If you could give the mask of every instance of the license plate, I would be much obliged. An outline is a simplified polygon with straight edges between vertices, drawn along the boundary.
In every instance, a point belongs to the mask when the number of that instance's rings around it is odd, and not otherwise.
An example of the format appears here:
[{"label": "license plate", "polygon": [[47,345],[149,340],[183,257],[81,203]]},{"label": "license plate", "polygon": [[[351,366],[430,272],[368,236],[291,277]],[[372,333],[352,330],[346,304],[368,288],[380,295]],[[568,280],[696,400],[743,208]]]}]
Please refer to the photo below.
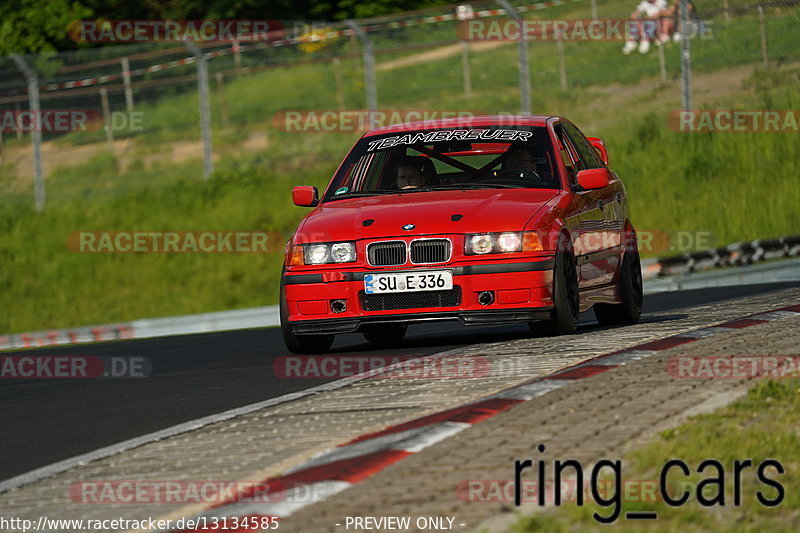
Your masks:
[{"label": "license plate", "polygon": [[453,288],[452,271],[427,271],[425,272],[415,272],[368,274],[364,276],[364,289],[367,294],[428,291],[449,290]]}]

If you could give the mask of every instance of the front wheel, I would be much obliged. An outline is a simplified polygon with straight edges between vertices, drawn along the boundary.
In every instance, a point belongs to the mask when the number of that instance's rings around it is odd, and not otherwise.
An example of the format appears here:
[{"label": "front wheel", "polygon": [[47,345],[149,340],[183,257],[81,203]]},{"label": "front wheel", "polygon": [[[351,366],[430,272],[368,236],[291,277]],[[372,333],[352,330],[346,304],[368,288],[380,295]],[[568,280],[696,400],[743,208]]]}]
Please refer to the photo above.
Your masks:
[{"label": "front wheel", "polygon": [[529,324],[531,331],[538,334],[553,336],[573,333],[577,328],[579,309],[579,292],[575,257],[566,237],[562,236],[559,240],[558,251],[556,255],[553,276],[553,294],[554,308],[549,319]]},{"label": "front wheel", "polygon": [[595,317],[600,325],[621,325],[638,323],[641,315],[643,296],[643,289],[641,267],[638,250],[634,246],[631,251],[625,253],[620,270],[619,287],[621,299],[621,304],[594,304]]}]

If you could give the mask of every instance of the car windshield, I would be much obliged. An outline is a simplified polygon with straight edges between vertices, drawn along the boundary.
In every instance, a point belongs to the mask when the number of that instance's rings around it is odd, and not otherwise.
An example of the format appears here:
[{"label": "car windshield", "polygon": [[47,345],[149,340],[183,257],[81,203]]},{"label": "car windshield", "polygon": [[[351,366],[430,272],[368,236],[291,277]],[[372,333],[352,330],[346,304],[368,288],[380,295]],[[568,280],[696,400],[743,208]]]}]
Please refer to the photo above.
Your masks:
[{"label": "car windshield", "polygon": [[345,161],[329,187],[323,201],[384,194],[413,193],[444,190],[523,188],[559,189],[560,185],[549,133],[545,127],[497,125],[472,128],[401,131],[361,139]]}]

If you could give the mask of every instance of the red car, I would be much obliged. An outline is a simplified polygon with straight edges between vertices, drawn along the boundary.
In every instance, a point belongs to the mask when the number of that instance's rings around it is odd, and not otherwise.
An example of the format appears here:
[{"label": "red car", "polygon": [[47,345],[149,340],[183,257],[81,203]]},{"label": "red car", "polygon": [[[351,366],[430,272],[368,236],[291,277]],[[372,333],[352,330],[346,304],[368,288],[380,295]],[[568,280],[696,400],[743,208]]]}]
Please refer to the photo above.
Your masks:
[{"label": "red car", "polygon": [[566,334],[576,330],[578,313],[592,307],[600,324],[637,323],[642,307],[642,282],[635,230],[629,218],[624,184],[608,166],[607,152],[602,140],[585,137],[569,120],[554,116],[488,116],[406,124],[373,130],[363,136],[346,157],[320,199],[316,187],[298,186],[291,191],[295,205],[315,208],[306,216],[287,245],[281,284],[280,306],[283,335],[288,349],[296,353],[320,353],[329,349],[336,333],[362,332],[368,341],[390,343],[403,339],[408,324],[438,320],[458,320],[467,325],[530,323],[531,329],[551,334]]}]

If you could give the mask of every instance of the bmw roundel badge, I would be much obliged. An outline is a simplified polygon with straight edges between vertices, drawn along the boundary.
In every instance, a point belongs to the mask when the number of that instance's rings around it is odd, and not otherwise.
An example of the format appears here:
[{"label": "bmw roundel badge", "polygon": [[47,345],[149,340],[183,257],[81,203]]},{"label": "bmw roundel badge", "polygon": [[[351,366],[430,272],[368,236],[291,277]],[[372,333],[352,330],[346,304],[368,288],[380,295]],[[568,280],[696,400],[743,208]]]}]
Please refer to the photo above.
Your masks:
[{"label": "bmw roundel badge", "polygon": [[408,231],[415,229],[416,226],[413,224],[407,224],[403,226],[402,225],[402,229]]}]

